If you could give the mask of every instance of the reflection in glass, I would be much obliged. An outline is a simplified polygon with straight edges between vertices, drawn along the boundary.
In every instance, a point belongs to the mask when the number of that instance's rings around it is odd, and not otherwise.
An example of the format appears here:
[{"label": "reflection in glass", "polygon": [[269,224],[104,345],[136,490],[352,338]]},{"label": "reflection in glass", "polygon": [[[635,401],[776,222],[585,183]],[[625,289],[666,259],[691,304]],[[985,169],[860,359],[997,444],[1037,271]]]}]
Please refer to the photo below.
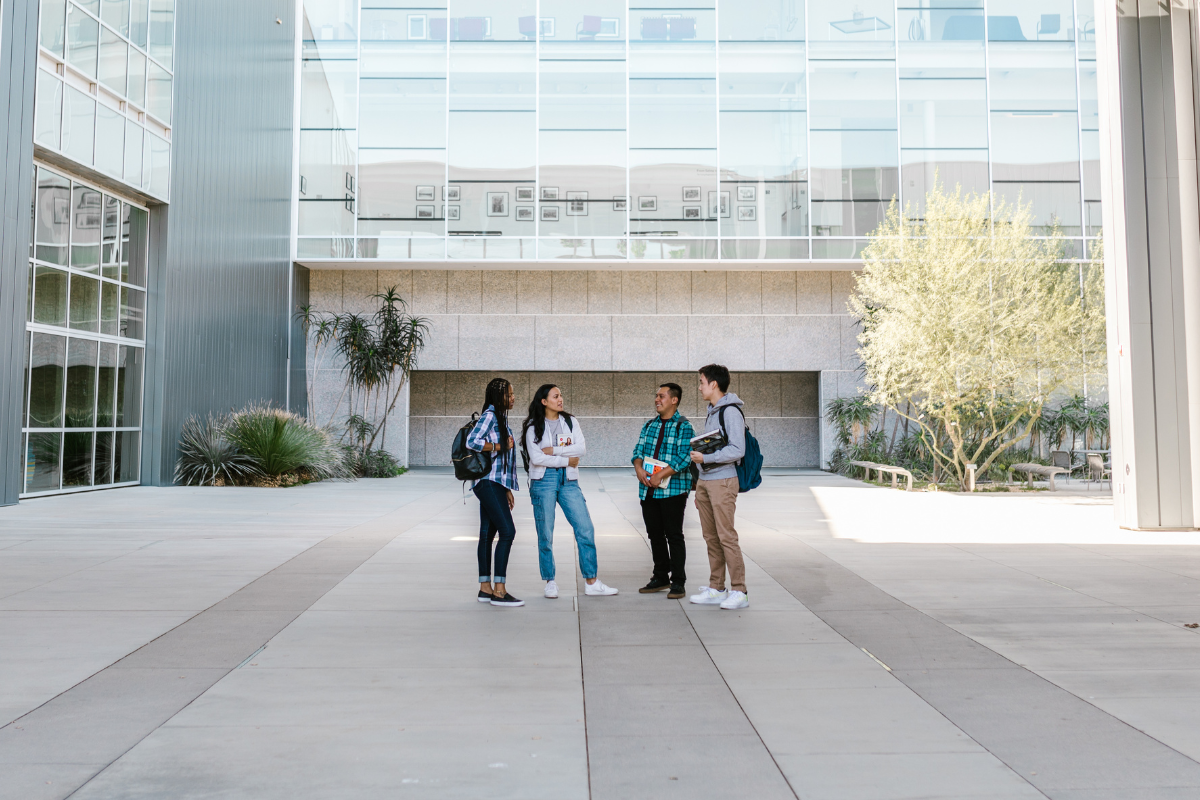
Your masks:
[{"label": "reflection in glass", "polygon": [[68,35],[67,60],[75,67],[91,78],[95,78],[97,74],[97,62],[99,26],[96,20],[84,13],[72,4],[68,9],[67,25]]},{"label": "reflection in glass", "polygon": [[63,84],[58,78],[40,69],[37,74],[35,122],[35,142],[56,149],[60,147],[61,139]]},{"label": "reflection in glass", "polygon": [[802,41],[805,37],[805,4],[803,0],[788,0],[784,3],[777,0],[722,0],[719,16],[721,41]]},{"label": "reflection in glass", "polygon": [[116,433],[116,445],[114,459],[114,482],[123,483],[137,481],[139,476],[140,453],[139,448],[140,434],[135,431],[121,431]]},{"label": "reflection in glass", "polygon": [[[982,42],[985,38],[985,20],[982,8],[975,10],[964,7],[936,7],[900,10],[898,30],[901,42],[952,42],[975,41]],[[955,6],[967,6],[971,3],[954,2],[949,5]]]},{"label": "reflection in glass", "polygon": [[300,128],[328,129],[356,127],[358,64],[356,60],[305,59],[301,63],[302,95]]},{"label": "reflection in glass", "polygon": [[821,0],[807,4],[809,16],[809,39],[815,41],[825,41],[851,44],[890,43],[894,36],[894,4],[889,0]]},{"label": "reflection in glass", "polygon": [[67,337],[38,333],[32,333],[30,378],[29,427],[61,427],[63,418],[63,396]]},{"label": "reflection in glass", "polygon": [[103,213],[101,191],[76,183],[72,193],[71,237],[71,266],[80,270],[94,271],[98,269],[100,257],[100,241]]},{"label": "reflection in glass", "polygon": [[125,95],[127,84],[128,46],[117,34],[102,28],[99,61],[99,81],[120,95]]},{"label": "reflection in glass", "polygon": [[156,135],[147,131],[146,138],[148,153],[146,161],[150,174],[146,182],[150,193],[157,197],[166,199],[169,192],[170,160],[170,145],[167,141]]},{"label": "reflection in glass", "polygon": [[121,287],[121,297],[119,331],[119,335],[124,338],[142,339],[144,335],[144,304],[145,292]]},{"label": "reflection in glass", "polygon": [[70,280],[70,327],[74,329],[96,332],[99,328],[99,279],[73,274]]},{"label": "reflection in glass", "polygon": [[103,210],[101,263],[104,277],[115,279],[119,277],[119,237],[121,225],[120,208],[122,203],[116,198],[105,194],[103,204]]},{"label": "reflection in glass", "polygon": [[988,37],[990,41],[1041,41],[1070,40],[1074,38],[1073,10],[1071,0],[989,0],[987,14]]},{"label": "reflection in glass", "polygon": [[989,187],[988,154],[987,149],[973,150],[966,149],[946,150],[906,149],[902,151],[901,179],[902,183],[901,200],[914,220],[921,218],[924,213],[926,195],[933,187],[936,179],[945,191],[952,192],[960,186],[964,194],[987,192]]},{"label": "reflection in glass", "polygon": [[67,262],[68,244],[71,216],[71,202],[70,181],[64,177],[42,167],[37,169],[37,194],[36,201],[37,213],[35,235],[35,257],[42,261],[65,266]]},{"label": "reflection in glass", "polygon": [[125,144],[124,140],[126,119],[120,112],[103,104],[97,105],[96,153],[96,167],[115,176],[122,176]]},{"label": "reflection in glass", "polygon": [[303,36],[305,40],[321,42],[335,42],[354,41],[357,35],[356,24],[358,13],[358,0],[303,0]]},{"label": "reflection in glass", "polygon": [[985,80],[909,78],[901,78],[899,82],[899,95],[901,146],[905,148],[988,148],[987,88]]},{"label": "reflection in glass", "polygon": [[[362,150],[359,168],[358,224],[361,235],[405,236],[414,235],[444,235],[446,229],[445,208],[449,207],[453,216],[462,203],[458,186],[448,192],[445,186],[445,150]],[[451,227],[458,226],[456,218]]]},{"label": "reflection in glass", "polygon": [[300,173],[304,190],[302,200],[352,200],[356,189],[354,180],[356,156],[355,131],[336,130],[301,130],[300,135]]},{"label": "reflection in glass", "polygon": [[128,98],[131,102],[140,107],[145,107],[146,101],[147,60],[145,55],[135,50],[131,50],[129,60],[128,83]]},{"label": "reflection in glass", "polygon": [[150,114],[165,124],[169,126],[171,122],[172,78],[169,72],[151,61],[148,68],[147,95],[146,109]]},{"label": "reflection in glass", "polygon": [[114,450],[114,432],[101,431],[96,433],[93,484],[98,485],[106,485],[112,483]]},{"label": "reflection in glass", "polygon": [[101,19],[124,37],[129,37],[129,0],[103,0],[101,12]]},{"label": "reflection in glass", "polygon": [[143,49],[147,47],[149,20],[149,0],[130,0],[130,38],[132,42]]},{"label": "reflection in glass", "polygon": [[119,353],[117,383],[117,427],[136,427],[141,425],[141,404],[143,365],[143,352],[141,348],[121,345]]},{"label": "reflection in glass", "polygon": [[123,203],[122,208],[122,220],[121,281],[139,286],[145,286],[147,273],[148,228],[148,211]]},{"label": "reflection in glass", "polygon": [[64,54],[66,26],[66,0],[41,0],[40,21],[41,30],[40,39],[40,45],[61,58]]},{"label": "reflection in glass", "polygon": [[150,9],[149,49],[150,55],[171,70],[173,55],[174,16],[175,0],[151,0]]},{"label": "reflection in glass", "polygon": [[124,170],[124,178],[126,182],[134,186],[143,186],[143,178],[142,158],[144,129],[131,120],[126,120],[126,127]]},{"label": "reflection in glass", "polygon": [[443,79],[425,79],[417,78],[395,79],[372,78],[361,81],[362,111],[359,132],[359,145],[362,149],[381,147],[430,148],[444,148],[446,144],[446,122],[447,82]]},{"label": "reflection in glass", "polygon": [[117,369],[118,347],[115,343],[101,342],[99,346],[99,353],[96,426],[101,427],[114,427],[115,396],[117,383]]},{"label": "reflection in glass", "polygon": [[93,432],[66,432],[63,437],[63,487],[78,487],[91,485],[92,472],[93,444]]},{"label": "reflection in glass", "polygon": [[65,104],[63,124],[62,151],[75,161],[88,165],[93,164],[93,152],[96,100],[67,85],[65,95]]},{"label": "reflection in glass", "polygon": [[60,486],[60,466],[59,461],[62,433],[30,433],[27,438],[25,491],[30,493],[59,490]]},{"label": "reflection in glass", "polygon": [[95,420],[95,413],[97,372],[97,342],[85,339],[71,338],[68,345],[66,388],[65,427],[72,428],[93,427]]},{"label": "reflection in glass", "polygon": [[39,265],[35,269],[35,283],[33,321],[42,324],[66,327],[67,322],[67,306],[68,272]]},{"label": "reflection in glass", "polygon": [[101,285],[100,326],[100,333],[115,336],[118,332],[119,308],[119,287],[115,284],[104,281]]}]

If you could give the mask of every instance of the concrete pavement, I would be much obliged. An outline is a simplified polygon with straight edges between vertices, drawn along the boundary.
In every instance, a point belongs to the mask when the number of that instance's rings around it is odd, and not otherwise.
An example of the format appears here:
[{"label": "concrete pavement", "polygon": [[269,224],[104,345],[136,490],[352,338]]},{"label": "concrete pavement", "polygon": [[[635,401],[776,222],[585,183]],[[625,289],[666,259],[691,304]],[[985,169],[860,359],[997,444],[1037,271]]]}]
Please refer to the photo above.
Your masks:
[{"label": "concrete pavement", "polygon": [[[395,480],[273,489],[128,489],[27,502],[0,513],[0,798],[424,797],[569,798],[715,797],[792,798],[1179,798],[1200,796],[1200,633],[1183,625],[1200,621],[1200,535],[1119,532],[1100,497],[926,495],[892,492],[821,473],[778,472],[739,502],[739,528],[747,558],[751,608],[733,613],[635,592],[650,574],[633,477],[625,470],[583,470],[583,486],[596,527],[602,579],[623,591],[611,598],[583,597],[570,530],[560,513],[555,545],[561,598],[542,599],[531,509],[521,499],[508,586],[527,606],[500,610],[473,600],[477,503],[445,472],[417,471]],[[694,509],[688,509],[689,591],[708,578]]]}]

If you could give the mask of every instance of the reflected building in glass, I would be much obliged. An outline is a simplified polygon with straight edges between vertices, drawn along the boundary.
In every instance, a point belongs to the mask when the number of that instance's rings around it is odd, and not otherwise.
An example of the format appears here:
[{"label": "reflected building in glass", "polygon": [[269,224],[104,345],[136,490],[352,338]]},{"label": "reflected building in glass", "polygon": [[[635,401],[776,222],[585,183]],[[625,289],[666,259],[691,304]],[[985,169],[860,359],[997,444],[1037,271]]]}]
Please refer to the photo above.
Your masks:
[{"label": "reflected building in glass", "polygon": [[453,0],[440,6],[399,0],[304,0],[300,54],[299,175],[296,255],[300,262],[596,261],[852,262],[894,199],[919,218],[925,193],[935,181],[1030,204],[1042,229],[1061,228],[1080,255],[1100,228],[1094,25],[1091,0],[953,0],[906,3],[875,0],[682,2],[646,6],[610,0]]}]

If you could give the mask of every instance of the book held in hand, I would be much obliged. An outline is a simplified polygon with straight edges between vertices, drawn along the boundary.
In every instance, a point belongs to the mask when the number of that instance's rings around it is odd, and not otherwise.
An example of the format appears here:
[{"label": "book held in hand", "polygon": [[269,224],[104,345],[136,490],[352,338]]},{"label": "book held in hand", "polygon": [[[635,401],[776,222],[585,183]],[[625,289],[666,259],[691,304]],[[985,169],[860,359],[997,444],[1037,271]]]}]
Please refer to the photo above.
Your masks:
[{"label": "book held in hand", "polygon": [[[669,467],[669,465],[659,460],[649,457],[643,457],[643,467],[648,474],[653,475]],[[666,490],[671,482],[673,476],[665,478],[660,484],[658,488]]]},{"label": "book held in hand", "polygon": [[727,440],[720,428],[692,438],[690,442],[692,450],[706,455],[715,452],[719,450],[727,445]]}]

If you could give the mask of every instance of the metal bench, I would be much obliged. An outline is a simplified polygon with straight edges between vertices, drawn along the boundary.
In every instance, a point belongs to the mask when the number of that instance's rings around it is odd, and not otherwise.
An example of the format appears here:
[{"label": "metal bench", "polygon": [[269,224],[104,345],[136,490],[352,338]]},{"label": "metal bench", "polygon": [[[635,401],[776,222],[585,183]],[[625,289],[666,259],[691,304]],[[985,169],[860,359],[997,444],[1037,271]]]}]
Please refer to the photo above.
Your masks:
[{"label": "metal bench", "polygon": [[1055,482],[1055,476],[1061,474],[1069,474],[1068,470],[1061,467],[1029,463],[1021,463],[1008,466],[1008,480],[1011,484],[1013,471],[1025,472],[1027,477],[1027,486],[1032,488],[1033,476],[1037,475],[1048,479],[1050,491],[1056,491]]},{"label": "metal bench", "polygon": [[870,480],[871,472],[876,469],[879,473],[879,479],[882,481],[884,473],[891,473],[892,488],[898,488],[898,476],[904,476],[907,480],[905,491],[912,491],[913,475],[909,470],[902,468],[872,462],[860,461],[851,461],[850,464],[864,469],[865,480]]}]

